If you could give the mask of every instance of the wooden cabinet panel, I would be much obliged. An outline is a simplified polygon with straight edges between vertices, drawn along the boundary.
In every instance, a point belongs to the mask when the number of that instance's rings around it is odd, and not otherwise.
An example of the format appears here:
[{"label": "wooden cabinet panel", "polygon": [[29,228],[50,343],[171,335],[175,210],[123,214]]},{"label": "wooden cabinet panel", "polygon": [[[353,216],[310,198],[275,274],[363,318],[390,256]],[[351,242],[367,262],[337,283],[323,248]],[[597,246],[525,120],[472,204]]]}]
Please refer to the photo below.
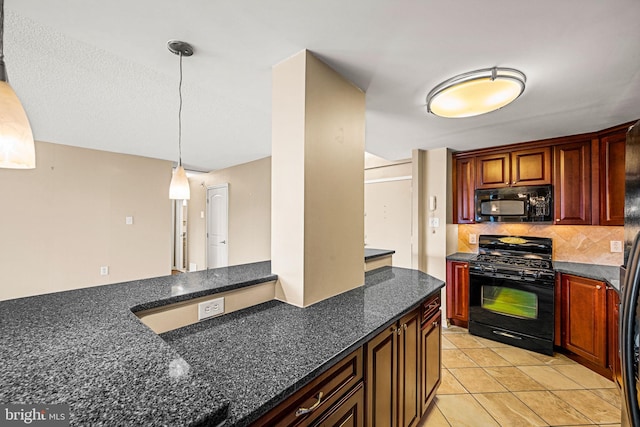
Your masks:
[{"label": "wooden cabinet panel", "polygon": [[447,261],[447,278],[446,282],[447,308],[447,318],[451,324],[463,327],[468,327],[469,279],[468,262]]},{"label": "wooden cabinet panel", "polygon": [[542,147],[538,148],[515,151],[511,153],[511,186],[536,185],[540,185],[551,184],[552,177],[551,160],[551,151],[550,147]]},{"label": "wooden cabinet panel", "polygon": [[[308,425],[328,411],[334,410],[338,401],[344,396],[348,390],[363,380],[363,349],[359,348],[326,372],[301,389],[267,414],[259,419],[253,426],[291,426]],[[303,415],[296,414],[300,408],[315,408]]]},{"label": "wooden cabinet panel", "polygon": [[562,344],[564,348],[603,368],[607,368],[606,335],[607,324],[606,305],[606,287],[603,282],[570,275],[562,274],[562,307],[563,331]]},{"label": "wooden cabinet panel", "polygon": [[340,401],[336,406],[334,410],[330,411],[319,420],[315,426],[320,427],[365,427],[364,416],[364,408],[365,404],[364,393],[364,385],[361,383]]},{"label": "wooden cabinet panel", "polygon": [[475,183],[476,175],[475,168],[475,158],[463,158],[456,160],[455,169],[454,191],[455,195],[453,199],[455,216],[456,223],[475,223]]},{"label": "wooden cabinet panel", "polygon": [[476,179],[476,188],[481,189],[486,189],[504,187],[509,185],[510,181],[510,158],[509,153],[495,153],[476,157],[476,168],[477,172]]},{"label": "wooden cabinet panel", "polygon": [[370,341],[367,346],[367,391],[367,424],[373,426],[396,426],[397,415],[396,411],[397,381],[397,327],[393,325]]},{"label": "wooden cabinet panel", "polygon": [[417,425],[421,417],[419,364],[420,360],[420,329],[421,321],[420,310],[414,310],[399,321],[398,328],[398,402],[398,426],[407,427],[412,427]]},{"label": "wooden cabinet panel", "polygon": [[440,313],[438,312],[426,321],[422,328],[422,338],[421,343],[422,347],[421,368],[422,373],[421,390],[422,401],[421,414],[425,413],[429,405],[435,396],[437,389],[441,382],[441,336]]},{"label": "wooden cabinet panel", "polygon": [[624,225],[625,189],[625,157],[626,133],[620,133],[600,138],[600,225]]},{"label": "wooden cabinet panel", "polygon": [[554,147],[554,186],[555,224],[591,225],[591,152],[590,147],[591,141],[584,141],[575,143],[559,145]]},{"label": "wooden cabinet panel", "polygon": [[612,288],[607,288],[607,311],[608,333],[608,347],[609,351],[608,356],[608,366],[612,373],[613,380],[617,382],[619,386],[622,384],[621,375],[621,364],[619,350],[619,338],[618,334],[619,330],[619,307],[620,301],[618,293]]}]

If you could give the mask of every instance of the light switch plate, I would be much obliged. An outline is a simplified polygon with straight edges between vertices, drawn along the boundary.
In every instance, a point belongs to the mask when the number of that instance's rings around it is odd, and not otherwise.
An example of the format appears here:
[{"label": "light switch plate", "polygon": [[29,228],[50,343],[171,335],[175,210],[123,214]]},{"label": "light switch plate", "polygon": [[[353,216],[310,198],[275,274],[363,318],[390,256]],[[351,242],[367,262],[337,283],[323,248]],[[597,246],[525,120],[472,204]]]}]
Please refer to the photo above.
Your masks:
[{"label": "light switch plate", "polygon": [[202,320],[208,318],[219,315],[224,313],[224,297],[222,297],[199,303],[198,306],[198,320]]},{"label": "light switch plate", "polygon": [[125,221],[126,225],[132,225],[133,223],[133,217],[131,216],[126,216]]},{"label": "light switch plate", "polygon": [[431,227],[435,228],[439,227],[439,218],[433,217],[435,218],[429,218],[429,227]]},{"label": "light switch plate", "polygon": [[102,275],[104,276],[109,274],[109,267],[107,266],[101,266],[100,269],[100,275]]}]

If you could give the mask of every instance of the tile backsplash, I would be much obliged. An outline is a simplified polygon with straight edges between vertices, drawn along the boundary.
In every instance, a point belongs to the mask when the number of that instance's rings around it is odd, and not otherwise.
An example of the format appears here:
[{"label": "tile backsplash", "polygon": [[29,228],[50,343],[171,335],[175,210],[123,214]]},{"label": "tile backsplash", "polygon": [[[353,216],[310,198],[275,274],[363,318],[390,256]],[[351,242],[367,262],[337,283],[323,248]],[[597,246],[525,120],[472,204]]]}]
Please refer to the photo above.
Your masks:
[{"label": "tile backsplash", "polygon": [[543,225],[531,224],[506,224],[484,223],[482,224],[462,224],[458,226],[458,252],[478,252],[478,244],[469,244],[469,233],[478,235],[485,234],[547,237],[553,239],[553,260],[619,266],[623,261],[623,254],[610,252],[610,240],[624,241],[624,227],[606,226]]}]

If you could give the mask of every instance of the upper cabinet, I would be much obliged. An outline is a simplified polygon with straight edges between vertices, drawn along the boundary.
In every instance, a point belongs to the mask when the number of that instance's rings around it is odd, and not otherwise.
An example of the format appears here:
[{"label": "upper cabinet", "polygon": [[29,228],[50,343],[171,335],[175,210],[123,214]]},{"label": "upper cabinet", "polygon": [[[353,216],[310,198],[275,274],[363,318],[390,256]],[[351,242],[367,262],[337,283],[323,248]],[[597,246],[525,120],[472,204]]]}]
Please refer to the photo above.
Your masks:
[{"label": "upper cabinet", "polygon": [[462,224],[467,223],[473,223],[475,219],[474,195],[475,191],[475,157],[458,159],[455,163],[454,172],[454,215],[456,215],[456,223]]},{"label": "upper cabinet", "polygon": [[552,176],[551,169],[551,147],[542,147],[529,149],[483,155],[476,157],[477,171],[477,189],[487,189],[511,186],[536,185],[550,184]]},{"label": "upper cabinet", "polygon": [[453,196],[454,224],[475,223],[475,190],[523,186],[554,185],[554,225],[624,225],[625,157],[626,132],[631,122],[594,133],[569,136],[493,148],[462,152],[454,154],[453,175]]},{"label": "upper cabinet", "polygon": [[554,188],[555,224],[591,225],[591,140],[554,146]]},{"label": "upper cabinet", "polygon": [[626,127],[618,131],[600,138],[600,168],[599,166],[600,177],[599,181],[600,203],[599,221],[600,225],[624,225],[624,213],[625,165]]}]

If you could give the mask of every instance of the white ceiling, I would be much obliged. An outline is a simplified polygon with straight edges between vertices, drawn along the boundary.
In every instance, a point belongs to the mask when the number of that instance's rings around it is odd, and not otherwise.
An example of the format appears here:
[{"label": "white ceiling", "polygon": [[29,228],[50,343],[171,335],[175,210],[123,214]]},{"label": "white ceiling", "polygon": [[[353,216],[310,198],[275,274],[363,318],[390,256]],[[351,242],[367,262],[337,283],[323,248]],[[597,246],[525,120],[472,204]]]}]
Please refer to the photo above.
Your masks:
[{"label": "white ceiling", "polygon": [[[193,44],[196,55],[184,59],[183,160],[188,169],[212,170],[268,156],[271,149],[271,67],[307,47],[367,93],[366,150],[391,160],[410,157],[411,149],[449,147],[462,150],[592,131],[640,118],[640,1],[630,0],[447,1],[413,0],[110,0],[5,0],[5,55],[10,81],[22,101],[38,140],[177,161],[178,57],[167,51],[166,42],[176,38]],[[514,104],[496,112],[467,119],[445,119],[426,114],[425,96],[432,87],[455,74],[492,66],[514,67],[527,74],[527,90]]]}]

